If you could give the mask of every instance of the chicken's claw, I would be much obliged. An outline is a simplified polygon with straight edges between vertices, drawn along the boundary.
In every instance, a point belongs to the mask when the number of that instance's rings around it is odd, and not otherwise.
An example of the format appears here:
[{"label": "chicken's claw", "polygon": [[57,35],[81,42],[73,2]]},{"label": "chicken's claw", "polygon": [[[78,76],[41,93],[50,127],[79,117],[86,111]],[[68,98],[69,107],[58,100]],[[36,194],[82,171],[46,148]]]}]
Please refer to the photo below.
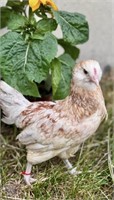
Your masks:
[{"label": "chicken's claw", "polygon": [[78,171],[77,172],[76,167],[75,167],[70,170],[69,171],[70,174],[73,175],[77,175],[82,173],[82,171]]}]

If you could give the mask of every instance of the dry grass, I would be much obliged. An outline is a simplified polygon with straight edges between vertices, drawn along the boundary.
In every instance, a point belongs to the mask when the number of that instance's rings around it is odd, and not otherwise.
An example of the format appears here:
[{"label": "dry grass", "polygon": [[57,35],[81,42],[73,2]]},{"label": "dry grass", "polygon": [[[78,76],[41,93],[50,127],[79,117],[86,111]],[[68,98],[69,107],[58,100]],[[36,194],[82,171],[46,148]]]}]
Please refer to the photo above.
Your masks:
[{"label": "dry grass", "polygon": [[30,186],[26,186],[21,177],[20,172],[24,169],[26,162],[26,153],[24,147],[19,144],[15,139],[16,135],[19,132],[12,126],[7,126],[2,123],[2,130],[1,143],[2,141],[1,150],[1,158],[2,190],[1,199],[6,200],[10,199],[21,200],[72,200],[108,200],[112,199],[113,191],[113,185],[114,173],[113,169],[114,161],[114,140],[112,124],[112,95],[114,94],[112,86],[112,79],[105,77],[102,83],[103,88],[107,106],[109,117],[108,121],[102,124],[96,134],[91,138],[84,144],[82,146],[80,150],[76,155],[71,161],[79,170],[82,170],[82,174],[74,177],[66,173],[63,162],[57,158],[55,158],[49,161],[33,167],[33,173],[37,178],[38,182]]}]

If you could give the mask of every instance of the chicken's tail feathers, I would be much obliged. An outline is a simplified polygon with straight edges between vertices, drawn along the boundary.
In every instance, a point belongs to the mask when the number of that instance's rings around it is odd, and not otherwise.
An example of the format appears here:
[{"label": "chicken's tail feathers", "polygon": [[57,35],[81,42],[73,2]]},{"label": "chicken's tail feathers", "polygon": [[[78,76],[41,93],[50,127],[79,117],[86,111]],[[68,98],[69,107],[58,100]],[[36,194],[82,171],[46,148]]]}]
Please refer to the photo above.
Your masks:
[{"label": "chicken's tail feathers", "polygon": [[22,94],[10,86],[5,82],[4,81],[0,81],[0,106],[3,111],[4,116],[2,120],[2,121],[7,124],[14,124],[19,115],[25,108],[31,104]]}]

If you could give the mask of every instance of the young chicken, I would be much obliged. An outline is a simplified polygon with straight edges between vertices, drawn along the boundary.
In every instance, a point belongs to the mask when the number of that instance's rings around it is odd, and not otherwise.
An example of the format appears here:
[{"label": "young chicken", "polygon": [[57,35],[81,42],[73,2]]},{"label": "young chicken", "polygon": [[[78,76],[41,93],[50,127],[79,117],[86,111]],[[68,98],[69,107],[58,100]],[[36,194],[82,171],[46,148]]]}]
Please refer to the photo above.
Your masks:
[{"label": "young chicken", "polygon": [[15,124],[19,128],[23,129],[21,133],[16,137],[22,144],[26,145],[27,153],[27,165],[26,170],[23,174],[26,184],[30,184],[35,181],[31,176],[32,165],[38,164],[48,160],[58,155],[64,162],[69,171],[69,173],[74,174],[78,173],[69,161],[68,159],[74,155],[77,151],[81,143],[82,143],[92,135],[95,133],[101,122],[106,116],[107,118],[107,113],[101,89],[99,85],[99,81],[101,80],[102,72],[100,66],[98,62],[94,60],[88,60],[80,63],[75,66],[72,77],[71,84],[71,88],[69,96],[62,100],[54,102],[36,102],[32,103],[25,99],[22,94],[17,91],[4,82],[0,80],[0,104],[5,116],[2,121],[7,124]]}]

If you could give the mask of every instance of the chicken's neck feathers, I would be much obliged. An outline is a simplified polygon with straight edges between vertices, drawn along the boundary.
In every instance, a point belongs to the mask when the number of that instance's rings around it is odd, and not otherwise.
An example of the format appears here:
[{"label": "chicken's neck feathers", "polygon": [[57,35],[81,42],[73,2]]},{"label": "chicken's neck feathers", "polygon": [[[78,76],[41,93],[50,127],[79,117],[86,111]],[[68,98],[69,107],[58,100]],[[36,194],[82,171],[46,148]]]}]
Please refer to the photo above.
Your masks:
[{"label": "chicken's neck feathers", "polygon": [[100,86],[95,88],[97,89],[95,90],[90,90],[90,91],[83,88],[77,87],[76,86],[74,90],[72,86],[72,89],[69,96],[64,100],[61,101],[59,105],[59,109],[63,109],[61,110],[64,111],[68,113],[68,115],[73,116],[75,116],[75,120],[81,121],[79,120],[83,120],[81,119],[91,116],[93,114],[98,110],[104,107],[105,107],[104,102],[104,100],[101,91]]}]

